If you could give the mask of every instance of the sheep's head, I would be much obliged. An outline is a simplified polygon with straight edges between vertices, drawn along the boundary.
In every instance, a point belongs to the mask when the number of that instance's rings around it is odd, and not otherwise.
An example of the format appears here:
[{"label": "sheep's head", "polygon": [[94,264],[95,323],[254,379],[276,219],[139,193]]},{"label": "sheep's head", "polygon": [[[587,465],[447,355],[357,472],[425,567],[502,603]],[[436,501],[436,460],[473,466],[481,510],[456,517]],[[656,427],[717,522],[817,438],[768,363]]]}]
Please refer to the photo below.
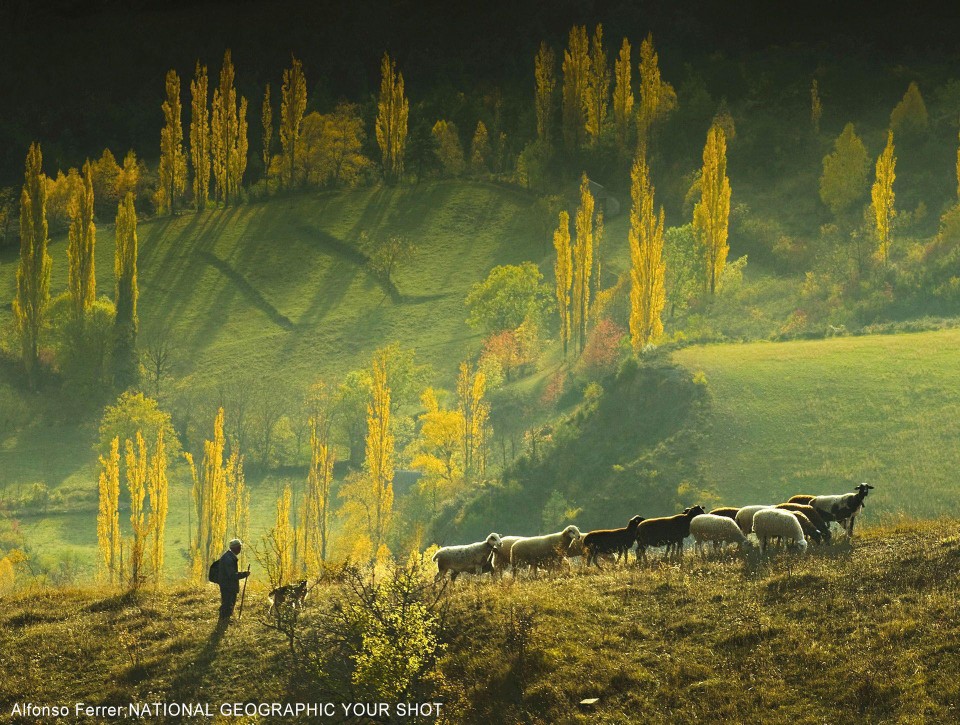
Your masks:
[{"label": "sheep's head", "polygon": [[866,497],[868,491],[875,488],[871,485],[865,482],[857,485],[855,490],[859,493]]},{"label": "sheep's head", "polygon": [[491,548],[496,551],[500,549],[502,545],[502,541],[500,535],[496,533],[491,533],[487,538],[485,543]]},{"label": "sheep's head", "polygon": [[691,519],[699,515],[702,515],[706,513],[704,507],[700,505],[696,505],[683,510],[686,515]]},{"label": "sheep's head", "polygon": [[629,520],[628,525],[628,529],[636,529],[639,525],[644,519],[642,516],[636,515]]},{"label": "sheep's head", "polygon": [[578,528],[574,525],[569,525],[563,530],[562,535],[568,542],[568,548],[573,545],[573,543],[580,540],[582,535]]}]

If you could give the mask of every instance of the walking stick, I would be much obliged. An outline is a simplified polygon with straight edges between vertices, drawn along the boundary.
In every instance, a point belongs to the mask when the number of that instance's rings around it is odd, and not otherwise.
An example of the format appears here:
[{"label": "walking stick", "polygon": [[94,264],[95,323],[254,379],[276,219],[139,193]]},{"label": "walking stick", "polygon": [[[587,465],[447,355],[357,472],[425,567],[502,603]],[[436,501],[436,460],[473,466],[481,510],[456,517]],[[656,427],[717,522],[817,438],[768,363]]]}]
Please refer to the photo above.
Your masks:
[{"label": "walking stick", "polygon": [[[238,615],[238,622],[242,617],[243,606],[245,595],[245,591],[247,583],[249,576],[244,578],[244,583],[242,591],[241,598],[240,607]],[[250,564],[248,564],[247,574],[249,574],[250,570]]]}]

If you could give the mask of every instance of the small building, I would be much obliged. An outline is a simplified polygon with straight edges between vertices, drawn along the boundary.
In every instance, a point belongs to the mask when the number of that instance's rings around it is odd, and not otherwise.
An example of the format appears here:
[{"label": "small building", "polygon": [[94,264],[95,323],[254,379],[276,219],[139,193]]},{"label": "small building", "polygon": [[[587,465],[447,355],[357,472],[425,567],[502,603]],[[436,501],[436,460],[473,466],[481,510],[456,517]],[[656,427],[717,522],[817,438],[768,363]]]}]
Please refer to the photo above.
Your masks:
[{"label": "small building", "polygon": [[[588,187],[595,200],[595,211],[600,211],[602,210],[605,218],[611,218],[619,215],[621,211],[621,207],[619,199],[606,190],[605,186],[588,179]],[[579,204],[579,183],[576,192],[577,199],[576,204]]]}]

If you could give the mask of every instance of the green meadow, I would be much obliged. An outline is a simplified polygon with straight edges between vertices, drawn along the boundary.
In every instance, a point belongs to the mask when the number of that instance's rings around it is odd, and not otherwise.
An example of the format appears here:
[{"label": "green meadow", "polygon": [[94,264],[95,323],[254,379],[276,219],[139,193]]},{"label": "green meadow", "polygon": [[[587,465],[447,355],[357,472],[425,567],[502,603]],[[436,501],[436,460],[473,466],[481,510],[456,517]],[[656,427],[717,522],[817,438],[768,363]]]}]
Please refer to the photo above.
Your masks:
[{"label": "green meadow", "polygon": [[[198,434],[209,437],[218,391],[239,386],[268,388],[272,394],[296,402],[311,384],[322,379],[334,384],[352,370],[366,367],[375,349],[392,342],[415,351],[417,362],[429,366],[433,383],[452,388],[459,362],[476,352],[482,339],[465,321],[464,297],[494,266],[544,258],[548,249],[533,223],[536,196],[520,190],[481,182],[437,183],[401,187],[293,195],[233,208],[149,221],[139,225],[139,311],[141,341],[163,330],[172,343],[178,390],[190,389],[189,397],[211,420],[194,419]],[[0,491],[21,491],[38,481],[54,490],[95,492],[98,467],[94,447],[101,410],[63,407],[55,391],[42,400],[16,392],[0,372],[0,390],[22,415],[0,432]],[[95,546],[95,498],[92,510],[22,517],[31,544],[48,553],[61,549],[91,561]],[[410,262],[397,268],[389,285],[372,272],[358,242],[362,233],[374,239],[397,233],[408,238],[417,248]],[[253,528],[269,527],[277,495],[286,479],[298,484],[306,473],[281,471],[251,478]],[[173,471],[167,545],[184,547],[190,484],[185,465]],[[99,294],[113,295],[113,225],[98,223],[97,270]],[[49,250],[53,260],[52,295],[66,288],[66,238],[54,237]],[[13,298],[16,264],[4,262],[0,269],[0,298]],[[9,306],[0,311],[0,324],[9,350],[15,346]],[[201,440],[182,441],[186,450],[198,450]],[[171,385],[160,403],[169,403]]]},{"label": "green meadow", "polygon": [[838,338],[809,341],[698,346],[679,350],[673,358],[693,374],[704,373],[711,395],[709,422],[699,461],[705,485],[715,488],[724,504],[774,503],[795,494],[845,492],[863,480],[877,486],[868,499],[867,516],[906,515],[928,517],[953,514],[960,508],[960,487],[956,486],[960,455],[956,443],[960,438],[960,330]]}]

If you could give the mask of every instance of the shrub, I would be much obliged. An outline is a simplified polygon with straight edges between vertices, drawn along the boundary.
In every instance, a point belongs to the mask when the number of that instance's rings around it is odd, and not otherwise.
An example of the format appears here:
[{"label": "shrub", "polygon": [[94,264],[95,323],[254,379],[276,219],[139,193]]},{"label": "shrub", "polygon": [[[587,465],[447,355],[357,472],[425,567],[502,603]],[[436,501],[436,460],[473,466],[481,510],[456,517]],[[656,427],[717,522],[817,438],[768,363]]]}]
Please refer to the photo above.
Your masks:
[{"label": "shrub", "polygon": [[608,319],[601,319],[590,333],[583,353],[578,363],[578,371],[591,380],[599,379],[611,374],[616,371],[620,350],[620,343],[623,337],[627,334],[625,329],[617,325]]},{"label": "shrub", "polygon": [[519,265],[504,265],[495,267],[484,281],[474,285],[464,301],[469,312],[468,323],[475,328],[491,333],[517,329],[528,319],[539,325],[553,306],[553,292],[543,281],[543,276],[535,264],[531,262],[524,262]]}]

